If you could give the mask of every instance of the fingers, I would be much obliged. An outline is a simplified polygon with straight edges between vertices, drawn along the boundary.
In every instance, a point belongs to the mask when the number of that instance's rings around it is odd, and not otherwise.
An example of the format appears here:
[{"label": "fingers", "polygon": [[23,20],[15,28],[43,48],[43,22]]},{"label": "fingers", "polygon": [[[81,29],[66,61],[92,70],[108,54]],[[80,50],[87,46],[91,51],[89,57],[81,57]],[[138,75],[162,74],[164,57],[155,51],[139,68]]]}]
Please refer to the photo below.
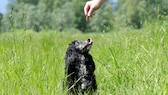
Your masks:
[{"label": "fingers", "polygon": [[87,2],[84,8],[84,12],[86,17],[88,14],[89,8],[90,10],[90,6],[89,2]]},{"label": "fingers", "polygon": [[89,21],[90,20],[90,16],[88,15],[90,8],[90,1],[88,1],[85,5],[84,9],[84,13],[86,17],[86,21]]},{"label": "fingers", "polygon": [[94,10],[95,9],[91,7],[88,12],[88,15],[86,16],[90,16],[89,17],[93,15]]},{"label": "fingers", "polygon": [[89,21],[91,19],[89,18],[93,16],[91,15],[95,15],[93,13],[95,9],[94,10],[93,2],[92,1],[88,1],[85,5],[84,9],[84,13],[86,17],[86,21]]},{"label": "fingers", "polygon": [[95,15],[93,12],[91,16],[86,16],[86,21],[88,22],[89,21],[91,17]]},{"label": "fingers", "polygon": [[86,16],[86,21],[89,21],[90,20],[90,16],[91,18],[92,16],[96,14],[94,14],[94,10],[95,9],[91,8]]}]

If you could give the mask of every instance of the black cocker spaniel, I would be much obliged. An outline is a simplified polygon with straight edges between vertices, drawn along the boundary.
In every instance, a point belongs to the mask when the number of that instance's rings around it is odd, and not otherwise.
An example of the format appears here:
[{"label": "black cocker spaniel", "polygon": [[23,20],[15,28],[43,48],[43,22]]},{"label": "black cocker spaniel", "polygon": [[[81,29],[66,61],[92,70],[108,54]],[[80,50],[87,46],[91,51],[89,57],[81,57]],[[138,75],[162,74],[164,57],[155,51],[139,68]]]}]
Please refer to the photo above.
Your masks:
[{"label": "black cocker spaniel", "polygon": [[93,42],[94,41],[90,38],[84,41],[80,41],[76,40],[71,43],[68,48],[66,52],[65,61],[65,70],[66,80],[65,84],[68,89],[68,90],[67,94],[71,94],[74,95],[79,94],[83,94],[87,93],[88,94],[92,94],[96,92],[97,87],[95,75],[94,73],[95,69],[95,65],[91,55],[89,54],[89,50],[91,49]]}]

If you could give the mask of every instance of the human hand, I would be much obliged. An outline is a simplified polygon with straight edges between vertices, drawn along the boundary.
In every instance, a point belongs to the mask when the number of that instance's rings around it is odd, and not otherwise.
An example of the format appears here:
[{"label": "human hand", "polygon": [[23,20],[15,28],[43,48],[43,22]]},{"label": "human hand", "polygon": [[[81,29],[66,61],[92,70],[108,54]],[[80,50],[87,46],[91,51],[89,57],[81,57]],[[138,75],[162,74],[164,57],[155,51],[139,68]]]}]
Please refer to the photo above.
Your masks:
[{"label": "human hand", "polygon": [[90,16],[91,18],[94,14],[94,11],[100,8],[103,3],[105,0],[94,0],[86,2],[84,9],[84,12],[86,17],[86,21],[89,21],[90,20]]}]

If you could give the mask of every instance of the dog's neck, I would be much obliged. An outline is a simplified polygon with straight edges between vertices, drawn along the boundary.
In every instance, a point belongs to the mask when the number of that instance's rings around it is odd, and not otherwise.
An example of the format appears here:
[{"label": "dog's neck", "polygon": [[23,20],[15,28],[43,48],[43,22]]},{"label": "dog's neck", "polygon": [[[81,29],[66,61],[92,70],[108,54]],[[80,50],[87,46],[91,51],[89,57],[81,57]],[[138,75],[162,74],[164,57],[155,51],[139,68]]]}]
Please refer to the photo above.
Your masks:
[{"label": "dog's neck", "polygon": [[84,64],[83,61],[85,61],[85,56],[83,54],[81,57],[82,64]]}]

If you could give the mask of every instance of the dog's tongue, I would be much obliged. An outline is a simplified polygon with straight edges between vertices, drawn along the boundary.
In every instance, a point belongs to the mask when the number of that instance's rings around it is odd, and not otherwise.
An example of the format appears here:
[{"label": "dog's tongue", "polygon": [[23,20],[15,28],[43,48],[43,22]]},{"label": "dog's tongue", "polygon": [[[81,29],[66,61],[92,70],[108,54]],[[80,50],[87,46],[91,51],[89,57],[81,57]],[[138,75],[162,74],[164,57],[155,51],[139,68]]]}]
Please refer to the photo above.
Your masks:
[{"label": "dog's tongue", "polygon": [[88,41],[88,44],[92,44],[93,42],[94,41],[90,38],[86,41]]}]

